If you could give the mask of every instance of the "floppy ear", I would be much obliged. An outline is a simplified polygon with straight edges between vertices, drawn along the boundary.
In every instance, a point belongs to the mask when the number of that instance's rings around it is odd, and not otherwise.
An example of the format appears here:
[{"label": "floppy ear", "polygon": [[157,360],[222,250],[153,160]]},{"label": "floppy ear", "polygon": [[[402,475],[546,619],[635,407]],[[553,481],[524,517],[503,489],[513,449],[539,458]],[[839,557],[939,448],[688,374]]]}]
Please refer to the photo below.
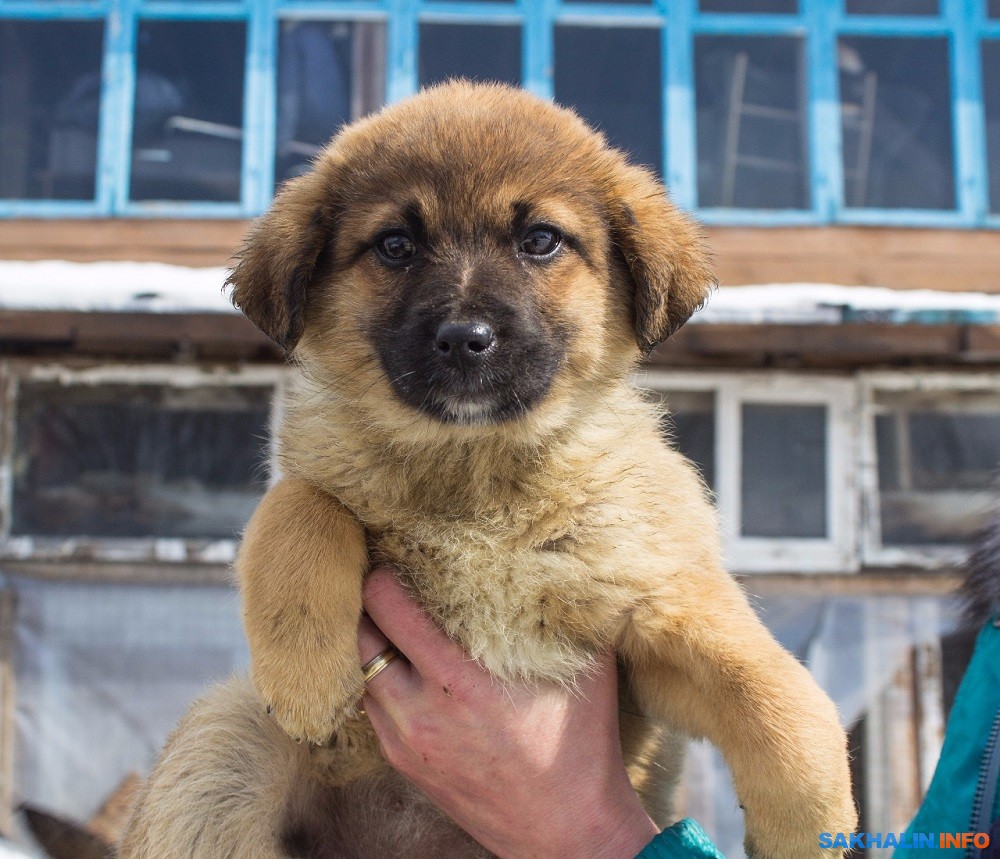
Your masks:
[{"label": "floppy ear", "polygon": [[286,183],[277,196],[269,212],[255,224],[237,257],[237,261],[226,282],[233,286],[232,301],[264,333],[287,351],[293,350],[303,331],[308,293],[321,256],[333,234],[334,214],[328,190],[330,186],[328,179],[317,169]]},{"label": "floppy ear", "polygon": [[632,281],[633,325],[637,343],[646,355],[684,324],[706,301],[717,284],[710,256],[704,245],[702,234],[695,223],[670,202],[662,185],[647,170],[631,165],[622,165],[616,182],[611,209],[612,239],[624,258]]}]

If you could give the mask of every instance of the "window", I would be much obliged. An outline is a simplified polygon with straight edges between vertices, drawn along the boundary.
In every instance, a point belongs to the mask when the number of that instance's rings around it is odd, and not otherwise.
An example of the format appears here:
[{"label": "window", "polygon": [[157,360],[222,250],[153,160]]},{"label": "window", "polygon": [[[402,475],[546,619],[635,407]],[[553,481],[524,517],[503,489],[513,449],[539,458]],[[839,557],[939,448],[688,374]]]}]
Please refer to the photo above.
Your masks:
[{"label": "window", "polygon": [[140,0],[89,0],[74,19],[60,4],[0,0],[0,217],[135,216],[249,217],[266,209],[278,184],[300,173],[340,125],[434,82],[457,76],[514,83],[573,107],[633,159],[664,176],[675,202],[710,223],[767,225],[842,224],[1000,228],[997,79],[998,0],[943,3],[938,0],[725,0],[520,3],[497,0],[334,3],[330,0],[147,3]]},{"label": "window", "polygon": [[[1000,214],[1000,87],[990,86],[984,89],[984,106],[989,167],[989,207],[991,212]],[[982,77],[984,81],[1000,81],[1000,40],[989,40],[982,43]]]},{"label": "window", "polygon": [[707,486],[714,491],[716,484],[715,447],[716,439],[715,395],[713,391],[673,390],[662,393],[661,401],[669,411],[664,420],[664,432],[676,447],[697,466]]},{"label": "window", "polygon": [[808,206],[805,88],[802,67],[801,39],[793,37],[757,36],[748,37],[706,36],[695,39],[698,162],[698,201],[702,207],[785,209],[802,209]]},{"label": "window", "polygon": [[797,0],[700,0],[699,7],[702,12],[714,12],[756,14],[783,13],[794,14],[799,10]]},{"label": "window", "polygon": [[727,557],[736,571],[848,571],[857,567],[855,540],[855,499],[849,478],[852,453],[852,410],[856,394],[852,381],[844,379],[771,375],[679,374],[652,372],[642,382],[664,400],[670,415],[664,433],[697,465],[717,497]]},{"label": "window", "polygon": [[385,28],[383,24],[366,22],[289,20],[280,22],[277,63],[277,91],[274,176],[276,184],[307,171],[311,161],[341,126],[379,107],[383,101],[385,85]]},{"label": "window", "polygon": [[781,538],[826,538],[828,533],[827,498],[827,407],[823,405],[804,405],[744,403],[741,410],[742,445],[741,458],[741,534],[748,537]]},{"label": "window", "polygon": [[954,159],[947,40],[935,38],[842,37],[838,45],[841,97],[845,200],[849,206],[888,209],[951,209],[955,207]]},{"label": "window", "polygon": [[898,15],[933,16],[939,14],[939,0],[847,0],[846,9],[849,14],[890,16]]},{"label": "window", "polygon": [[94,200],[96,192],[97,149],[104,22],[100,21],[29,21],[0,19],[0,199],[39,200]]},{"label": "window", "polygon": [[278,374],[266,370],[255,380],[243,374],[202,374],[192,371],[144,369],[69,372],[39,367],[17,380],[15,406],[5,426],[11,453],[11,489],[5,539],[0,539],[0,553],[12,557],[89,557],[97,559],[230,560],[237,537],[265,490],[269,479],[271,403]]},{"label": "window", "polygon": [[660,79],[661,31],[651,28],[604,28],[569,26],[557,26],[555,33],[555,69],[554,92],[557,101],[573,108],[592,125],[603,131],[611,144],[628,152],[634,162],[649,166],[662,173],[662,100],[658,87],[643,86],[641,82]]},{"label": "window", "polygon": [[245,25],[241,22],[181,21],[143,21],[138,25],[130,200],[239,201],[241,186]]},{"label": "window", "polygon": [[521,79],[521,30],[515,26],[489,26],[485,25],[422,23],[420,28],[419,80],[421,87],[459,77],[481,81],[494,81],[518,85]]},{"label": "window", "polygon": [[1000,384],[995,380],[965,376],[956,380],[933,377],[918,384],[910,377],[875,377],[866,382],[866,405],[869,416],[869,451],[875,461],[875,471],[867,473],[867,508],[873,512],[867,525],[867,560],[892,563],[904,559],[928,561],[958,555],[958,548],[970,542],[996,507],[995,479],[1000,465]]}]

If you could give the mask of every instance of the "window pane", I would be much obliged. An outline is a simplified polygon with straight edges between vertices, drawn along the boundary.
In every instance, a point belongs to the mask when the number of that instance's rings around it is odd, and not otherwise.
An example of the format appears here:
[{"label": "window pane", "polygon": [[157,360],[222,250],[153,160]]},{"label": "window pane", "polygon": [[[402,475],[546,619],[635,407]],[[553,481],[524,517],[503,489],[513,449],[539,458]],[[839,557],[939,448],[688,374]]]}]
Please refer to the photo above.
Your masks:
[{"label": "window pane", "polygon": [[988,17],[991,19],[996,19],[1000,18],[1000,0],[989,0],[988,7]]},{"label": "window pane", "polygon": [[798,0],[700,0],[699,7],[701,12],[729,12],[749,14],[786,13],[793,14],[798,12]]},{"label": "window pane", "polygon": [[948,47],[946,39],[916,38],[850,37],[839,40],[839,60],[844,170],[844,192],[846,204],[851,207],[951,209],[955,207],[950,83],[948,65]]},{"label": "window pane", "polygon": [[664,432],[678,450],[691,460],[698,468],[709,487],[715,489],[715,395],[711,392],[675,391],[660,395],[670,411],[664,422]]},{"label": "window pane", "polygon": [[614,4],[644,5],[648,5],[652,3],[652,0],[561,0],[564,2],[598,3],[604,2]]},{"label": "window pane", "polygon": [[939,14],[939,0],[847,0],[846,9],[849,14],[874,15],[904,15],[931,16]]},{"label": "window pane", "polygon": [[809,207],[807,148],[801,39],[790,37],[733,37],[705,36],[696,38],[695,49],[699,205],[703,207],[780,208],[800,209]]},{"label": "window pane", "polygon": [[34,536],[197,537],[233,538],[251,514],[264,488],[264,446],[268,433],[269,389],[209,387],[190,389],[124,385],[66,387],[49,383],[24,385],[17,419],[12,532]]},{"label": "window pane", "polygon": [[243,107],[245,25],[239,22],[142,21],[138,31],[137,60],[130,198],[136,200],[239,201],[240,195]]},{"label": "window pane", "polygon": [[747,404],[742,407],[742,481],[741,485],[742,535],[750,537],[782,537],[821,538],[827,535],[826,490],[826,406],[812,406]]},{"label": "window pane", "polygon": [[95,196],[96,159],[101,80],[103,23],[98,21],[35,21],[0,20],[0,198],[92,200]]},{"label": "window pane", "polygon": [[884,545],[920,545],[968,542],[984,524],[995,503],[994,478],[1000,463],[1000,402],[970,404],[969,409],[943,411],[926,402],[896,397],[886,399],[886,412],[875,417],[880,496],[882,540]]},{"label": "window pane", "polygon": [[420,24],[419,83],[424,86],[458,77],[481,81],[495,81],[521,85],[521,28],[516,26]]},{"label": "window pane", "polygon": [[311,160],[342,124],[354,120],[382,105],[385,91],[385,26],[380,23],[285,21],[280,26],[278,54],[275,177],[276,185],[308,170]]},{"label": "window pane", "polygon": [[555,97],[558,102],[573,108],[586,120],[604,133],[612,145],[628,152],[634,162],[661,170],[663,125],[661,102],[660,30],[653,28],[605,28],[557,26],[555,36]]},{"label": "window pane", "polygon": [[1000,88],[995,82],[1000,81],[1000,41],[983,41],[982,48],[983,97],[986,125],[989,189],[989,206],[992,213],[1000,213]]}]

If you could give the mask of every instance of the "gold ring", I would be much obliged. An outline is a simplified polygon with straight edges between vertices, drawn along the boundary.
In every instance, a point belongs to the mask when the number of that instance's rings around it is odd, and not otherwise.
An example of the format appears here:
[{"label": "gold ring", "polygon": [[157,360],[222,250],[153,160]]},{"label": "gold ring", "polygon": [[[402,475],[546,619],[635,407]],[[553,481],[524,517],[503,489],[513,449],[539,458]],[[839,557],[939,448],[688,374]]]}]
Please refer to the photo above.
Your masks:
[{"label": "gold ring", "polygon": [[363,680],[366,685],[383,670],[398,656],[398,652],[395,647],[390,645],[362,666]]}]

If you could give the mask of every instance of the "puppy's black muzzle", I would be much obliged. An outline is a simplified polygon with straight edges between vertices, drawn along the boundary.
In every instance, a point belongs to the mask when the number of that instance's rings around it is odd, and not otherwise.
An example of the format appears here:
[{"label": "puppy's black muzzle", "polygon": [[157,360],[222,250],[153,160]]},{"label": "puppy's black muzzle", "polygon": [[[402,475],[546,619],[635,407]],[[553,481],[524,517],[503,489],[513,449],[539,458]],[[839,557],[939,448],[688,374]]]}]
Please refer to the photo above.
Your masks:
[{"label": "puppy's black muzzle", "polygon": [[565,352],[565,334],[549,324],[531,299],[530,291],[510,272],[497,281],[483,281],[479,289],[462,294],[441,289],[442,278],[432,271],[400,291],[400,301],[373,322],[372,337],[387,377],[400,400],[443,422],[468,425],[496,423],[516,418],[533,408],[547,393]]}]

